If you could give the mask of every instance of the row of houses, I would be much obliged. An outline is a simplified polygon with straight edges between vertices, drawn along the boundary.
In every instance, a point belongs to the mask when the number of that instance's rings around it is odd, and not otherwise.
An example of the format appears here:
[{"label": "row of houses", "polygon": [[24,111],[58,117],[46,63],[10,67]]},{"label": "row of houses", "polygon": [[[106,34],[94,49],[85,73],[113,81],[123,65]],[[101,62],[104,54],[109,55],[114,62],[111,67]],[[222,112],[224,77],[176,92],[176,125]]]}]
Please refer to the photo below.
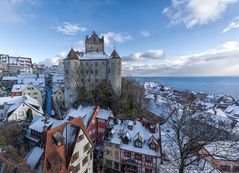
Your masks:
[{"label": "row of houses", "polygon": [[[36,117],[40,115],[43,115],[43,112],[41,104],[35,99],[26,94],[22,96],[0,97],[0,121],[18,121],[35,118]],[[28,117],[29,111],[31,112],[31,117]]]},{"label": "row of houses", "polygon": [[16,57],[5,54],[0,54],[0,70],[3,74],[14,75],[22,73],[20,74],[31,74],[33,72],[32,63],[32,62],[31,58],[25,57]]},{"label": "row of houses", "polygon": [[[31,149],[25,158],[30,167],[44,173],[53,171],[58,172],[75,172],[84,173],[93,172],[93,166],[94,154],[98,154],[102,152],[103,156],[102,164],[104,172],[121,172],[144,173],[151,173],[166,172],[165,170],[173,171],[167,167],[172,160],[168,154],[174,147],[173,142],[168,140],[168,136],[172,133],[170,127],[160,124],[159,120],[153,122],[145,119],[129,120],[116,119],[110,109],[103,109],[98,106],[84,106],[80,105],[77,109],[70,109],[63,120],[59,120],[45,116],[39,116],[40,114],[35,110],[33,119],[27,130],[26,137],[28,144]],[[190,170],[205,172],[221,173],[238,172],[239,167],[238,154],[238,141],[233,144],[223,141],[216,141],[218,142],[208,144],[198,153],[206,157]],[[26,97],[21,107],[27,110],[30,108],[34,110],[37,105],[33,105],[37,100],[27,95],[11,97],[16,99]],[[10,119],[14,121],[19,119]]]}]

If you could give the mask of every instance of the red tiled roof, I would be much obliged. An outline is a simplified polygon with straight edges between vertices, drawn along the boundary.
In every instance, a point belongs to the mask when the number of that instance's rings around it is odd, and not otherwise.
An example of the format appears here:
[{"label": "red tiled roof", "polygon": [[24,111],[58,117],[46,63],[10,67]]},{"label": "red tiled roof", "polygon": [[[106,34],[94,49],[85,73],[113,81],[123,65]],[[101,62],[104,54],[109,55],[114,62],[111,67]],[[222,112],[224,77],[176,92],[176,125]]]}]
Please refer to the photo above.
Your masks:
[{"label": "red tiled roof", "polygon": [[114,49],[110,57],[115,58],[120,58],[120,57],[116,50]]},{"label": "red tiled roof", "polygon": [[[73,152],[69,152],[66,150],[73,151],[76,141],[73,143],[72,148],[68,149],[67,147],[70,147],[64,144],[60,146],[57,146],[54,141],[52,137],[56,132],[61,132],[59,133],[63,134],[64,129],[67,125],[71,124],[78,128],[80,131],[80,129],[83,130],[84,133],[87,138],[92,145],[93,147],[93,144],[88,133],[86,128],[80,116],[79,118],[74,119],[59,126],[51,129],[46,132],[46,138],[45,149],[43,167],[43,171],[41,172],[45,173],[49,172],[51,169],[52,167],[52,170],[56,170],[57,168],[57,172],[62,173],[66,173],[68,169],[69,163],[72,153]],[[49,165],[50,163],[51,167],[49,169]]]},{"label": "red tiled roof", "polygon": [[69,59],[77,60],[78,58],[78,57],[75,51],[73,50],[75,49],[71,49],[67,56],[68,60]]}]

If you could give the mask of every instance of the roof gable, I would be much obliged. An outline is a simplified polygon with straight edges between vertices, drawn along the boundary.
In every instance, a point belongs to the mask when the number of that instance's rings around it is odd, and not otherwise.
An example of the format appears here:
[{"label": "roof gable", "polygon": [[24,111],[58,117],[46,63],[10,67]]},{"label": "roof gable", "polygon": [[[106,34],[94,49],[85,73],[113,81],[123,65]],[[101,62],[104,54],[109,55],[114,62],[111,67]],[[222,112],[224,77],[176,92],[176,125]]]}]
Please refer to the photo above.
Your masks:
[{"label": "roof gable", "polygon": [[71,49],[67,56],[67,59],[78,60],[78,57],[75,51],[73,50],[75,49]]}]

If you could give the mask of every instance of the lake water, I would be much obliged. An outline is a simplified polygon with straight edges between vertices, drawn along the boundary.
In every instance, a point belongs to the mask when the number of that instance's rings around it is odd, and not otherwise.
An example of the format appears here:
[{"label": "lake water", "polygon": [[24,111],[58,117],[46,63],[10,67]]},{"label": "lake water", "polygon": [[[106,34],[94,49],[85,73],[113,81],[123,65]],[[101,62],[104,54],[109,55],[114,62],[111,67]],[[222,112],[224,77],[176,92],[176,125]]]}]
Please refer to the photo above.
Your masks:
[{"label": "lake water", "polygon": [[137,80],[141,83],[148,82],[152,82],[156,81],[166,86],[172,87],[181,90],[191,90],[197,92],[203,92],[212,94],[216,94],[220,95],[221,94],[225,95],[232,96],[237,99],[239,99],[239,77],[132,77]]}]

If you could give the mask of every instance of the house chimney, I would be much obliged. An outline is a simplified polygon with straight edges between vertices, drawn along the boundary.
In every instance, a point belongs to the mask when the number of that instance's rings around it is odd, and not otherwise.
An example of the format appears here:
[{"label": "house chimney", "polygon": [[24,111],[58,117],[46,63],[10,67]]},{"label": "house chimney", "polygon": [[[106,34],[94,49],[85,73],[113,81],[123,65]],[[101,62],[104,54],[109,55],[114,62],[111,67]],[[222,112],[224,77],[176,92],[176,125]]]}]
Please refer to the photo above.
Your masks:
[{"label": "house chimney", "polygon": [[47,114],[45,115],[44,124],[48,124],[49,122],[48,123],[49,118]]},{"label": "house chimney", "polygon": [[44,125],[43,128],[43,135],[42,133],[43,137],[43,145],[44,147],[46,143],[47,133],[48,127]]}]

